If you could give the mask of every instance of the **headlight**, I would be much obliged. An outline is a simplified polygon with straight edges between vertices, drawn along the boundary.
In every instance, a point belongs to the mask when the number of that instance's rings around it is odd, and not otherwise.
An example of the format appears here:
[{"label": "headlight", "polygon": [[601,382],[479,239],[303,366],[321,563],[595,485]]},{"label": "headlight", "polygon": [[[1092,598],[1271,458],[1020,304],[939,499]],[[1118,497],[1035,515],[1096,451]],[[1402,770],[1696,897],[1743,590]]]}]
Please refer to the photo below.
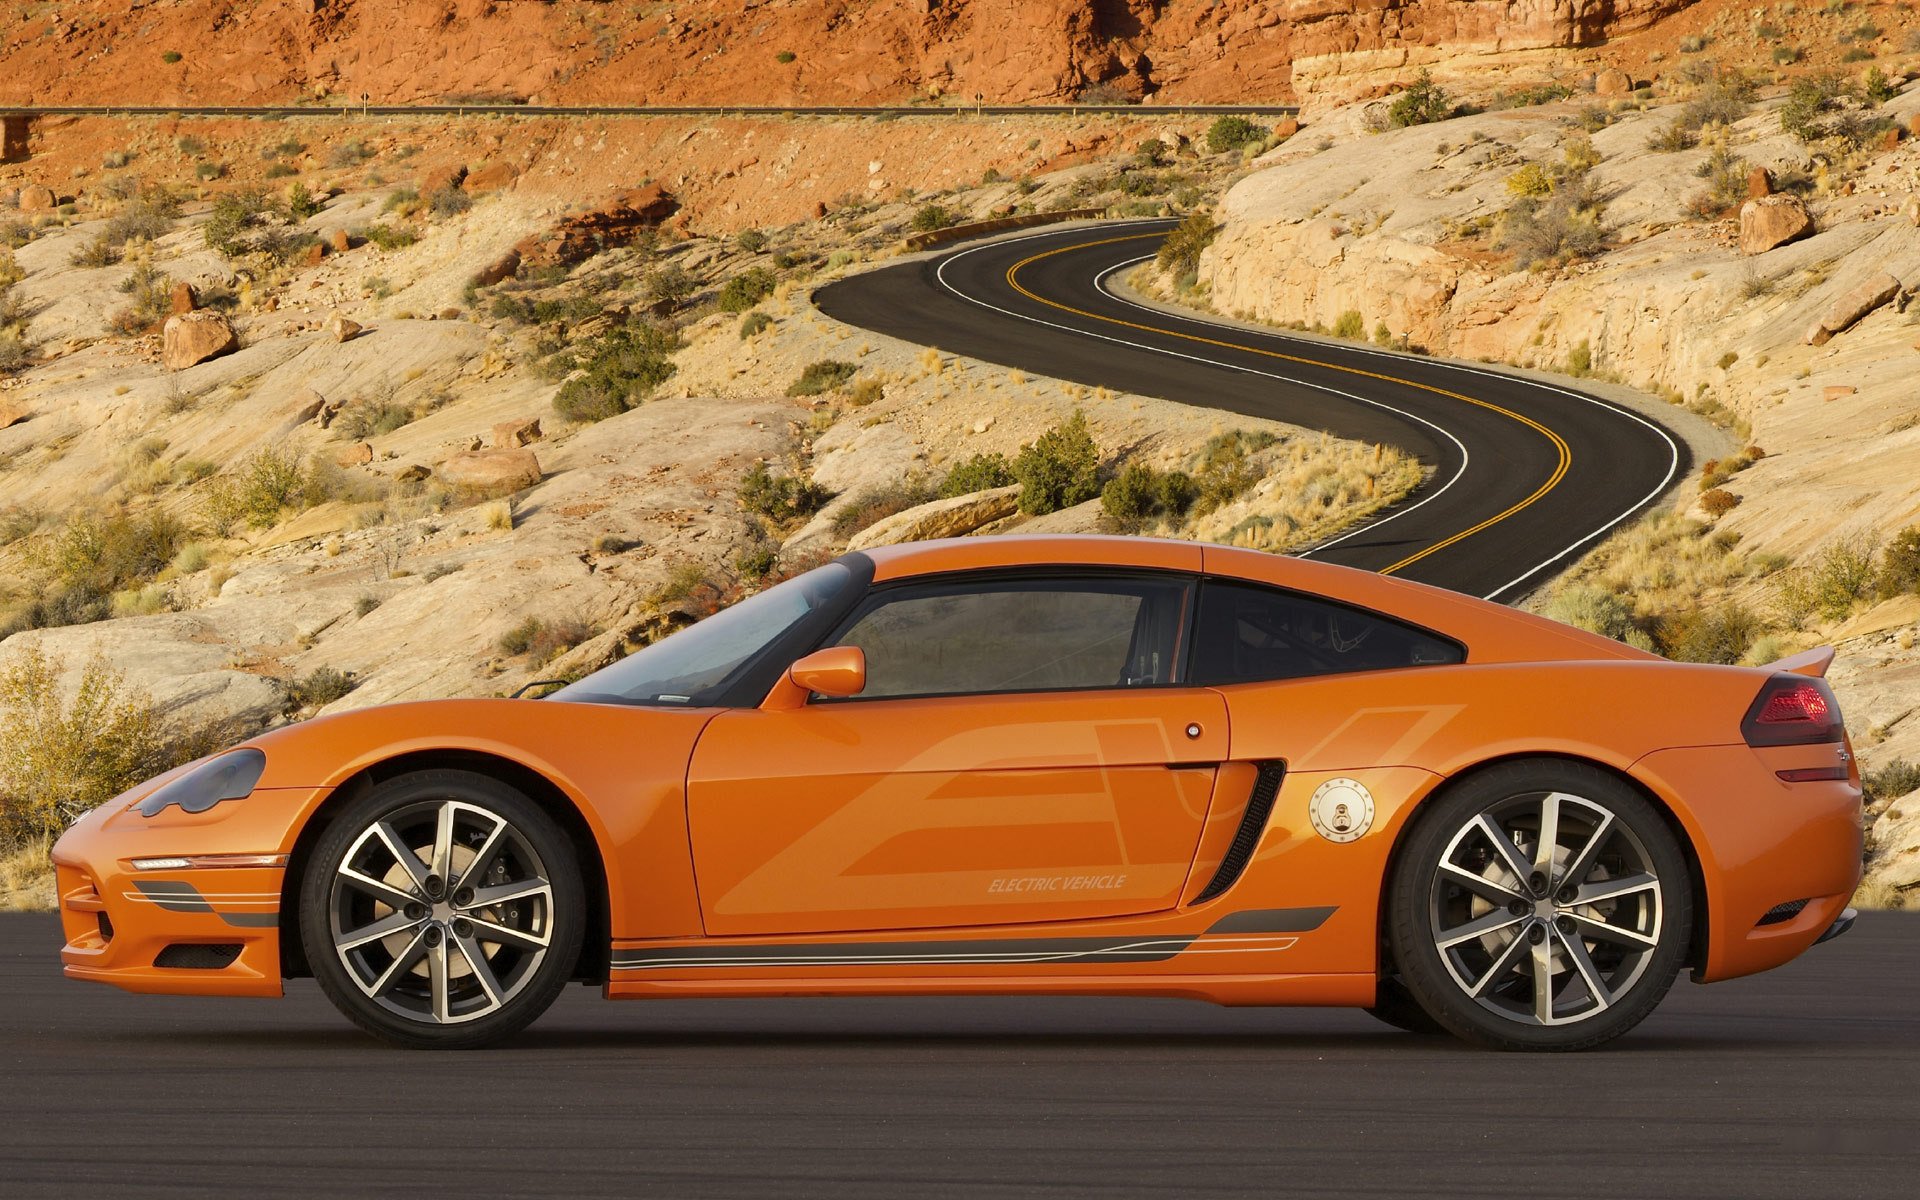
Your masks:
[{"label": "headlight", "polygon": [[267,765],[265,753],[255,748],[245,748],[218,756],[156,790],[138,804],[137,809],[143,816],[154,817],[171,805],[178,805],[184,812],[198,814],[223,801],[243,798],[251,793]]}]

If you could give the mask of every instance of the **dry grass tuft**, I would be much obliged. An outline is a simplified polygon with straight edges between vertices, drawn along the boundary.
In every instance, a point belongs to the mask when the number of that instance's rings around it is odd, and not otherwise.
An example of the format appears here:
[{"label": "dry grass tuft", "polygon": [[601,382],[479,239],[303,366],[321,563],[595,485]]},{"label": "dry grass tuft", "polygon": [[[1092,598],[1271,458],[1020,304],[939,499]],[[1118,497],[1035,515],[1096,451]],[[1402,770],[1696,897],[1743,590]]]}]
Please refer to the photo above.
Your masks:
[{"label": "dry grass tuft", "polygon": [[51,841],[45,838],[35,838],[0,854],[0,912],[47,912],[56,910],[55,876],[49,856]]}]

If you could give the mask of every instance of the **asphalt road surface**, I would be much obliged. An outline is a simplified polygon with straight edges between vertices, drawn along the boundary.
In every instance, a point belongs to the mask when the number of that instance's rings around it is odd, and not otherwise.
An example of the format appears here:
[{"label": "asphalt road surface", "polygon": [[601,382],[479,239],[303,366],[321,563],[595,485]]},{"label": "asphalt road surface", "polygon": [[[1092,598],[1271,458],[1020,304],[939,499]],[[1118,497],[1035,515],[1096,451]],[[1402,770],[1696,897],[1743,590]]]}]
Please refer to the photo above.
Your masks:
[{"label": "asphalt road surface", "polygon": [[1644,509],[1689,469],[1684,444],[1649,419],[1576,390],[1461,364],[1220,324],[1143,307],[1113,289],[1113,274],[1153,252],[1169,224],[1163,220],[1085,225],[968,246],[831,283],[814,294],[817,306],[837,320],[943,350],[1060,378],[1285,421],[1348,437],[1400,446],[1435,468],[1427,485],[1380,520],[1310,552],[1314,558],[1391,573],[1493,599],[1512,600],[1538,586],[1616,525]]},{"label": "asphalt road surface", "polygon": [[1356,1011],[1222,1009],[1180,1000],[890,999],[604,1002],[589,988],[572,988],[534,1028],[500,1049],[459,1054],[391,1050],[351,1028],[304,979],[281,1001],[134,996],[60,977],[55,917],[0,915],[0,1196],[310,1194],[486,1198],[535,1194],[788,1197],[1264,1195],[1546,1197],[1912,1197],[1920,1173],[1920,915],[1868,913],[1849,934],[1770,974],[1703,988],[1683,982],[1639,1030],[1604,1050],[1571,1056],[1503,1055],[1391,1030]]}]

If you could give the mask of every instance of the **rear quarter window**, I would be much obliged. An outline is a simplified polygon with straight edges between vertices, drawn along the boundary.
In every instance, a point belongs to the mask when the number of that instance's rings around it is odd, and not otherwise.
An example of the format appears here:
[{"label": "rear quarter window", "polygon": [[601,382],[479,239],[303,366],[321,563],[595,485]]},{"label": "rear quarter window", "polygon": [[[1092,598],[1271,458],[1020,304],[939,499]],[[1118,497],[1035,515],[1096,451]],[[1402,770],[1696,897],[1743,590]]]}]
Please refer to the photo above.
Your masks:
[{"label": "rear quarter window", "polygon": [[1201,686],[1463,663],[1466,649],[1451,639],[1380,614],[1309,596],[1247,583],[1209,579],[1201,587],[1194,646],[1192,681]]}]

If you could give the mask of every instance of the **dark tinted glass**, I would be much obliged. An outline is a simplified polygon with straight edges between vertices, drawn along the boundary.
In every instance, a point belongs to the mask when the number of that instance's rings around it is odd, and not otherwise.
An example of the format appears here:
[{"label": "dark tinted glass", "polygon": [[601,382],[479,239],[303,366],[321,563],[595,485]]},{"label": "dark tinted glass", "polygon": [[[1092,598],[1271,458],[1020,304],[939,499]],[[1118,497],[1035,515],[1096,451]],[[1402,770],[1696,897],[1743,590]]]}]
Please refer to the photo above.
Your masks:
[{"label": "dark tinted glass", "polygon": [[1453,642],[1372,613],[1287,592],[1240,583],[1209,580],[1202,585],[1196,637],[1193,682],[1202,685],[1291,678],[1462,662],[1465,653]]},{"label": "dark tinted glass", "polygon": [[1174,682],[1186,584],[1176,580],[998,580],[904,588],[875,597],[836,644],[861,647],[867,658],[867,684],[859,699],[1147,686]]}]

